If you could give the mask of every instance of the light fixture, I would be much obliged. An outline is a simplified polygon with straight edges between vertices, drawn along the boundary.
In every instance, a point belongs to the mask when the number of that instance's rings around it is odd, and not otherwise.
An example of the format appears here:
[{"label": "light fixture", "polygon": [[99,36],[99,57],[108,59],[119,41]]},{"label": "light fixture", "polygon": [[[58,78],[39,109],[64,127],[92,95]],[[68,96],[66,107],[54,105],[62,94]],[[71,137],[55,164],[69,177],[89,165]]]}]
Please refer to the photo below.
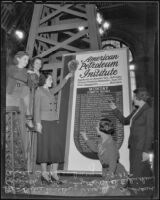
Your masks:
[{"label": "light fixture", "polygon": [[96,18],[98,23],[101,24],[103,20],[101,15],[99,14],[101,13],[97,13],[97,17]]},{"label": "light fixture", "polygon": [[99,28],[99,33],[102,35],[104,32],[105,31],[101,28]]},{"label": "light fixture", "polygon": [[103,35],[106,30],[109,29],[110,25],[110,23],[106,21],[104,21],[103,16],[98,12],[97,11],[96,19],[99,25],[99,31],[100,35]]},{"label": "light fixture", "polygon": [[136,65],[133,64],[129,65],[130,70],[135,70],[135,66]]},{"label": "light fixture", "polygon": [[110,23],[106,21],[103,23],[103,28],[105,29],[109,29],[110,25]]},{"label": "light fixture", "polygon": [[25,35],[23,31],[21,30],[15,30],[15,32],[14,32],[17,39],[19,40],[23,40]]},{"label": "light fixture", "polygon": [[84,26],[79,26],[78,29],[80,31],[84,30]]}]

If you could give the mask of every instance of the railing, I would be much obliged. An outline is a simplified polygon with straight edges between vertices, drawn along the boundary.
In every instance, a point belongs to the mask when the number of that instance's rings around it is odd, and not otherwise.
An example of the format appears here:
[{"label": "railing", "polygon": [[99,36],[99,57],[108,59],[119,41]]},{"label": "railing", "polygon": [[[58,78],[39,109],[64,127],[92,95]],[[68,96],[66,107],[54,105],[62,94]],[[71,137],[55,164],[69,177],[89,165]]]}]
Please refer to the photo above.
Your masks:
[{"label": "railing", "polygon": [[6,124],[5,145],[5,191],[8,193],[17,193],[17,190],[24,189],[29,182],[29,179],[27,171],[27,161],[25,157],[23,142],[23,141],[20,128],[19,117],[19,108],[15,106],[7,106],[6,109]]}]

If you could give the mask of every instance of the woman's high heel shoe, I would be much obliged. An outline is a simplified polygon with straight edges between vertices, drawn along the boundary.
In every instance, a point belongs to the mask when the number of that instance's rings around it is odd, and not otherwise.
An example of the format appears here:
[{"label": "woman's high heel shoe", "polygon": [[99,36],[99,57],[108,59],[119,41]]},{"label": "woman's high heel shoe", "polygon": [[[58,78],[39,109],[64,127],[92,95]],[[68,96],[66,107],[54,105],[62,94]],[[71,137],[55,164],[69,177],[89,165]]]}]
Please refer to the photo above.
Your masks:
[{"label": "woman's high heel shoe", "polygon": [[57,183],[58,185],[62,185],[64,183],[62,181],[55,179],[51,174],[51,181]]},{"label": "woman's high heel shoe", "polygon": [[41,180],[42,184],[47,184],[47,185],[51,184],[51,181],[46,179],[44,176],[41,176]]}]

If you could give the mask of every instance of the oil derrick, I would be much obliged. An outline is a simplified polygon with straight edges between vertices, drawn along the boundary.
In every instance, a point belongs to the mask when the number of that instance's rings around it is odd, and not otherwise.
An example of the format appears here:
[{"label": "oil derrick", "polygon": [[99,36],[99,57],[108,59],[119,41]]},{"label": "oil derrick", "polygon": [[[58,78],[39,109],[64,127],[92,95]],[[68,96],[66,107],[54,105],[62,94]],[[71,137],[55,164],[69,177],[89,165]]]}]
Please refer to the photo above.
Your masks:
[{"label": "oil derrick", "polygon": [[[28,39],[26,50],[29,54],[31,58],[35,57],[39,57],[43,58],[43,70],[52,70],[53,79],[56,83],[62,80],[62,73],[63,68],[62,59],[62,55],[64,54],[80,52],[95,50],[101,49],[101,45],[100,36],[98,30],[98,24],[96,18],[96,6],[93,4],[63,4],[35,4]],[[58,110],[60,103],[60,94],[58,94],[57,100]],[[31,155],[34,164],[35,156]],[[33,145],[36,141],[32,141],[32,147],[37,145]],[[35,136],[33,136],[33,140],[36,140]],[[34,154],[34,149],[31,154]],[[78,29],[81,28],[81,30]]]}]

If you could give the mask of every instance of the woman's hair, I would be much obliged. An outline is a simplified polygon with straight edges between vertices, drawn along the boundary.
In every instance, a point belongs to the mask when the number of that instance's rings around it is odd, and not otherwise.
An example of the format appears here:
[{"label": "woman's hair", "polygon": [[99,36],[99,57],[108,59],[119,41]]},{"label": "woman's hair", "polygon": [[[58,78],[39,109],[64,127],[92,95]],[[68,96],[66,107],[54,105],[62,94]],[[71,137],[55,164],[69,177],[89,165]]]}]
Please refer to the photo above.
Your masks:
[{"label": "woman's hair", "polygon": [[[99,130],[104,133],[107,134],[113,135],[114,133],[114,126],[111,120],[107,118],[102,118],[101,120],[100,118],[99,126]],[[108,125],[109,129],[108,127],[108,130],[106,130],[105,125]]]},{"label": "woman's hair", "polygon": [[41,62],[41,69],[43,65],[43,59],[40,57],[35,57],[31,59],[30,64],[30,69],[33,70],[34,68],[34,64],[36,60],[40,60]]},{"label": "woman's hair", "polygon": [[18,62],[17,58],[20,58],[26,55],[27,56],[29,57],[29,54],[25,51],[18,51],[15,55],[13,59],[13,64],[16,64],[17,66]]},{"label": "woman's hair", "polygon": [[152,104],[152,99],[148,91],[145,87],[142,87],[135,89],[133,92],[136,96],[138,100],[142,100],[147,103],[151,106]]},{"label": "woman's hair", "polygon": [[48,77],[53,75],[49,74],[51,73],[41,73],[39,79],[39,86],[44,86]]}]

